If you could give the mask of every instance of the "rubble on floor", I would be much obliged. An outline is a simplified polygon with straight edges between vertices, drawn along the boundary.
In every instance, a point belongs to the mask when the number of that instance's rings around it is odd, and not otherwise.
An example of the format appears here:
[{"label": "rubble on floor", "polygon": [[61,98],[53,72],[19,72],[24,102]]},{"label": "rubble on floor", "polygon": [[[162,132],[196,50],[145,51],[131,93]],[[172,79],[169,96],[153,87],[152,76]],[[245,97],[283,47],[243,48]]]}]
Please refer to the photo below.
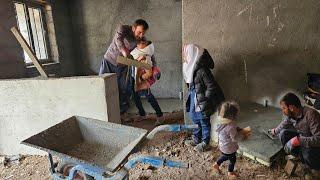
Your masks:
[{"label": "rubble on floor", "polygon": [[[185,169],[181,169],[165,167],[157,168],[147,165],[141,164],[129,171],[129,179],[133,180],[138,179],[186,179],[228,179],[226,175],[227,171],[227,163],[223,164],[221,168],[223,173],[220,175],[212,173],[212,166],[220,154],[217,147],[212,147],[208,152],[200,153],[194,151],[192,147],[185,147],[184,142],[189,133],[165,133],[157,134],[155,138],[140,145],[142,149],[128,157],[130,158],[140,154],[144,154],[164,157],[170,159],[189,163],[189,168]],[[50,175],[47,157],[41,156],[26,156],[21,159],[19,164],[14,164],[6,166],[0,165],[0,179],[12,179],[16,180],[25,179],[39,179],[43,180],[50,179]],[[257,162],[253,161],[241,156],[237,156],[236,171],[239,175],[239,179],[268,179],[272,180],[277,179],[289,179],[284,170],[285,161],[272,167],[267,167]],[[301,179],[301,174],[302,168],[298,166],[294,175],[291,179],[296,180]]]},{"label": "rubble on floor", "polygon": [[[160,133],[152,140],[143,144],[142,150],[130,156],[132,157],[141,154],[159,156],[174,160],[181,161],[188,163],[190,167],[186,169],[180,169],[164,167],[156,169],[144,168],[144,165],[139,165],[130,171],[130,179],[181,179],[228,179],[227,175],[227,163],[222,165],[222,174],[215,174],[212,170],[212,166],[220,154],[216,146],[212,147],[208,152],[200,153],[194,151],[192,147],[188,147],[184,145],[184,141],[188,135],[188,133],[181,133],[177,134],[171,133]],[[284,163],[270,168],[241,156],[237,157],[236,171],[239,175],[239,179],[286,179],[290,178],[284,173]],[[291,177],[291,179],[300,179],[300,177]]]},{"label": "rubble on floor", "polygon": [[[143,154],[163,157],[172,160],[181,161],[189,164],[189,168],[183,169],[171,168],[167,167],[155,168],[149,165],[139,164],[134,168],[129,171],[129,179],[133,180],[138,179],[184,179],[194,179],[198,180],[205,179],[228,179],[227,175],[227,163],[224,163],[221,168],[222,170],[222,174],[215,174],[212,170],[212,166],[216,159],[221,155],[218,149],[215,145],[208,151],[201,153],[194,151],[192,147],[188,147],[184,145],[184,140],[191,135],[188,133],[177,133],[163,132],[155,135],[154,139],[143,141],[139,146],[139,151],[130,155],[130,158]],[[235,171],[239,174],[239,179],[264,179],[262,180],[268,179],[272,180],[277,179],[294,179],[292,180],[304,179],[303,174],[303,167],[298,165],[292,177],[289,177],[284,170],[286,163],[284,158],[273,166],[267,167],[257,162],[242,156],[238,155]],[[50,175],[47,156],[26,156],[19,159],[19,163],[10,163],[5,166],[1,163],[0,168],[0,179],[33,179],[39,179],[43,180],[50,179]],[[149,130],[154,129],[154,120],[148,120],[140,122],[132,122],[128,124],[138,127],[142,127]],[[172,121],[170,120],[166,123],[182,123],[182,121]]]},{"label": "rubble on floor", "polygon": [[0,166],[0,179],[7,180],[19,180],[23,179],[26,180],[50,180],[51,178],[49,172],[49,166],[47,157],[41,156],[25,156],[20,159],[19,163],[10,163],[6,165],[2,164]]},{"label": "rubble on floor", "polygon": [[19,164],[21,159],[24,157],[20,155],[12,155],[10,156],[0,156],[0,164],[4,166],[6,166],[12,164]]}]

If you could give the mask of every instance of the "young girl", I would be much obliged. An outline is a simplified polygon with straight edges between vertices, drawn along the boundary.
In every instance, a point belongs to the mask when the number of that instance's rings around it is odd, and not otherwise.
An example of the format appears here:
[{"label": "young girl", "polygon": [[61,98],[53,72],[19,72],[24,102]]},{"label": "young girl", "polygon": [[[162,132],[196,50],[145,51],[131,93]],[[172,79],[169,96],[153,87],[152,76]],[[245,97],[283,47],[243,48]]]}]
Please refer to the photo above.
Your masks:
[{"label": "young girl", "polygon": [[218,142],[219,148],[222,154],[212,168],[220,173],[219,167],[224,161],[228,160],[230,161],[228,169],[228,175],[232,178],[238,177],[234,171],[234,167],[236,162],[236,152],[239,148],[238,144],[238,140],[240,140],[248,137],[251,133],[250,127],[242,129],[236,126],[235,121],[238,117],[239,111],[239,105],[235,102],[224,102],[221,106],[219,110],[218,121],[217,129],[216,130],[218,134]]},{"label": "young girl", "polygon": [[198,129],[194,130],[191,140],[186,140],[185,144],[189,146],[196,146],[193,148],[197,151],[202,152],[206,150],[209,144],[210,140],[211,125],[210,122],[210,116],[215,112],[217,108],[224,99],[224,95],[219,85],[215,80],[213,75],[210,69],[214,69],[214,62],[207,50],[200,47],[194,44],[189,44],[184,46],[183,53],[183,74],[185,82],[189,85],[189,94],[187,102],[186,107],[187,112],[189,112],[189,117],[192,119],[193,123],[198,125]]}]

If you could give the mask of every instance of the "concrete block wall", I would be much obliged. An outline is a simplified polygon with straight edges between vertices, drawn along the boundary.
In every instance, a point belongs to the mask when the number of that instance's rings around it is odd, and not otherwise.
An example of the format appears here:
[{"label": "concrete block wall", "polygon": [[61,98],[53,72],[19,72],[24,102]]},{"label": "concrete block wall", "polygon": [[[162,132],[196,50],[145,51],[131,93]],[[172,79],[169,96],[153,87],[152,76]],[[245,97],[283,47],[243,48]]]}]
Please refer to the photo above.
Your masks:
[{"label": "concrete block wall", "polygon": [[216,78],[218,82],[222,87],[228,99],[232,99],[255,102],[263,104],[265,100],[269,100],[269,105],[277,106],[280,97],[287,91],[291,91],[302,93],[306,85],[306,76],[307,72],[320,73],[320,57],[319,53],[320,47],[320,39],[319,8],[320,2],[315,0],[300,1],[296,0],[286,0],[282,1],[270,0],[255,1],[209,0],[183,0],[182,16],[183,26],[182,31],[183,43],[196,43],[209,50],[215,61],[216,65],[214,72]]},{"label": "concrete block wall", "polygon": [[74,50],[78,48],[78,47],[73,41],[72,21],[70,11],[70,9],[68,5],[68,1],[52,1],[52,7],[51,5],[55,32],[58,51],[59,56],[58,59],[60,64],[59,69],[59,71],[55,71],[61,75],[59,76],[71,76],[76,75],[77,68],[76,65],[77,60],[75,55],[76,51]]},{"label": "concrete block wall", "polygon": [[153,87],[153,91],[156,97],[167,98],[177,98],[179,91],[182,91],[181,82],[182,77],[181,72],[181,1],[177,0],[136,0],[132,1],[124,0],[71,0],[69,4],[72,19],[74,42],[77,46],[75,56],[77,60],[76,64],[79,71],[76,73],[83,74],[98,74],[101,61],[112,39],[116,29],[121,24],[132,24],[135,19],[139,18],[143,18],[149,23],[150,28],[146,35],[149,39],[153,41],[155,45],[155,56],[162,73],[161,80]]},{"label": "concrete block wall", "polygon": [[0,106],[2,107],[0,110],[0,154],[38,154],[39,151],[20,144],[21,141],[62,121],[74,115],[77,115],[109,122],[120,123],[120,113],[118,108],[119,104],[118,99],[118,92],[116,82],[116,76],[113,74],[109,74],[102,77],[96,76],[77,77],[44,79],[30,78],[31,79],[4,80],[0,81]]}]

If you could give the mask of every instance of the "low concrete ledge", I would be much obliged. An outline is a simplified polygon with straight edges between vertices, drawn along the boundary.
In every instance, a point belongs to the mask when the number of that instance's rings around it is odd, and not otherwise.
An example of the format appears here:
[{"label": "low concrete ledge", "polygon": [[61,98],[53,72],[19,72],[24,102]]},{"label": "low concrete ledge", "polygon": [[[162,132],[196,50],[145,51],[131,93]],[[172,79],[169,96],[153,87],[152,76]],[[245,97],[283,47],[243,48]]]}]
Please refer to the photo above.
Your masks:
[{"label": "low concrete ledge", "polygon": [[21,79],[1,80],[0,83],[0,148],[0,154],[12,155],[13,154],[38,154],[40,152],[19,144],[22,140],[27,138],[74,115],[82,116],[95,119],[116,123],[120,123],[120,118],[118,94],[118,88],[115,74],[105,74],[101,76],[81,76],[61,78],[53,78],[45,79],[39,78]]}]

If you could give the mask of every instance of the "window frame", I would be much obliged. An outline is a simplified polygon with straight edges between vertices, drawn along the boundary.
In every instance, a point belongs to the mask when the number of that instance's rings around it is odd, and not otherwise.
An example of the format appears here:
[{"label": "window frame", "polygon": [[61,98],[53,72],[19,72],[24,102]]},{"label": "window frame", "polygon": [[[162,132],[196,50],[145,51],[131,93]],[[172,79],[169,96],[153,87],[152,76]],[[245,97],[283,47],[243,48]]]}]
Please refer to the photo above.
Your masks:
[{"label": "window frame", "polygon": [[[14,7],[16,2],[24,5],[24,9],[26,17],[26,22],[28,31],[29,39],[31,45],[30,47],[36,55],[34,42],[33,37],[34,39],[33,34],[31,26],[31,21],[29,12],[28,8],[35,8],[40,9],[41,20],[42,26],[44,32],[44,36],[45,48],[47,56],[47,59],[38,59],[41,64],[44,64],[56,62],[51,58],[51,50],[50,43],[48,35],[48,29],[46,16],[45,11],[45,5],[49,5],[47,3],[43,2],[36,2],[24,0],[13,0]],[[28,66],[32,66],[34,65],[33,62],[25,62],[25,56],[23,60],[27,67]],[[18,30],[19,28],[19,23],[17,19]],[[16,16],[17,16],[17,12],[16,12]],[[15,12],[16,10],[16,8],[15,7]]]}]

